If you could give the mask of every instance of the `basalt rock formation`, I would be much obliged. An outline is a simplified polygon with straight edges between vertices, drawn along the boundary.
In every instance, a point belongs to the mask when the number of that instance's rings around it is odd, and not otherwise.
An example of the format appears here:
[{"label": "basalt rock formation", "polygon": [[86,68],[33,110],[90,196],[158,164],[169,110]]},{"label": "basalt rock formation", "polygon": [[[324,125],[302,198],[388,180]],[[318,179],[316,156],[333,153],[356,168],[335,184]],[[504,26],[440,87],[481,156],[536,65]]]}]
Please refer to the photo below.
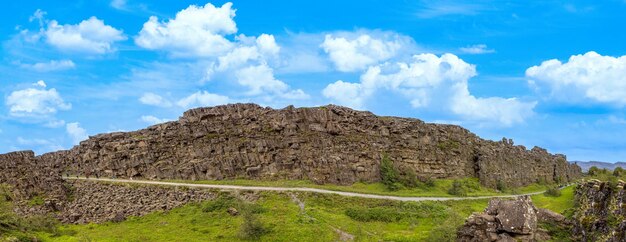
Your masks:
[{"label": "basalt rock formation", "polygon": [[575,195],[576,203],[576,210],[574,214],[575,224],[573,233],[577,241],[626,241],[626,182],[622,181],[612,182],[601,182],[597,180],[590,180],[577,186]]},{"label": "basalt rock formation", "polygon": [[551,238],[546,231],[538,228],[538,222],[545,222],[564,223],[565,219],[563,216],[548,210],[542,209],[537,209],[533,204],[529,196],[521,196],[514,200],[510,200],[492,199],[483,213],[474,213],[467,219],[465,223],[457,232],[457,241],[468,242],[499,241],[546,241]]},{"label": "basalt rock formation", "polygon": [[58,167],[59,163],[51,162],[42,162],[45,161],[59,159],[54,152],[43,156],[36,157],[33,151],[21,151],[0,155],[0,184],[5,184],[11,187],[16,200],[27,200],[37,196],[44,195],[51,199],[64,200],[68,193],[68,189],[64,184],[60,171],[62,168]]},{"label": "basalt rock formation", "polygon": [[[570,181],[579,177],[582,172],[578,166],[568,163],[564,155],[553,155],[538,147],[528,150],[522,146],[515,146],[511,140],[504,139],[498,142],[484,140],[460,126],[425,123],[417,119],[377,116],[369,112],[357,111],[343,107],[331,105],[313,108],[299,108],[289,107],[282,109],[264,108],[254,104],[233,104],[214,107],[189,110],[177,121],[155,125],[138,131],[103,134],[91,137],[70,150],[30,158],[50,166],[65,174],[127,178],[204,180],[241,178],[254,179],[307,179],[318,183],[351,184],[358,181],[373,182],[380,180],[379,167],[381,157],[386,154],[402,172],[410,171],[419,177],[444,178],[478,177],[483,185],[494,187],[501,184],[511,187],[517,187],[536,182],[552,183]],[[0,155],[0,161],[10,160],[14,158]]]}]

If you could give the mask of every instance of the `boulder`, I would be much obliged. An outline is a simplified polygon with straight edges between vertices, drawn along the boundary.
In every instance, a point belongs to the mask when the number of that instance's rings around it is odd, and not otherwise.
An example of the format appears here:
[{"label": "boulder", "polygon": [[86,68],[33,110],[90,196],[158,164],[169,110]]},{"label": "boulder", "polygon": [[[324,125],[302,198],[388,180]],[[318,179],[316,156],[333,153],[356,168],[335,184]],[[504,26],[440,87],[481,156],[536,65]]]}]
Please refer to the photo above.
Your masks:
[{"label": "boulder", "polygon": [[520,241],[542,241],[549,237],[545,231],[542,231],[537,228],[538,216],[538,210],[533,204],[529,196],[520,196],[513,200],[493,199],[489,201],[489,204],[483,213],[474,213],[467,219],[465,223],[457,232],[457,240],[460,241]]}]

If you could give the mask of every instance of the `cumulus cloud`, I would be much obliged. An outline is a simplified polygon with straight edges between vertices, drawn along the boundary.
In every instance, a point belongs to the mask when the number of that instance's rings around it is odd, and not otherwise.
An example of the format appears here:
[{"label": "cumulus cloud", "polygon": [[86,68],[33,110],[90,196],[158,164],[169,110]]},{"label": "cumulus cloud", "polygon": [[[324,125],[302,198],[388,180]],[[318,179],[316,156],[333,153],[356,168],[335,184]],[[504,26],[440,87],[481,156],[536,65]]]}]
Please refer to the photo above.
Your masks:
[{"label": "cumulus cloud", "polygon": [[490,49],[484,44],[476,44],[478,45],[474,45],[460,48],[460,50],[462,53],[471,54],[482,54],[495,53],[495,51],[494,49]]},{"label": "cumulus cloud", "polygon": [[144,104],[149,105],[161,107],[170,107],[172,106],[171,102],[156,94],[152,93],[144,93],[142,97],[140,97],[139,101]]},{"label": "cumulus cloud", "polygon": [[329,55],[330,59],[339,71],[348,72],[362,70],[369,66],[391,58],[398,54],[399,50],[411,42],[408,38],[395,34],[386,33],[379,37],[374,37],[366,33],[338,33],[339,37],[330,34],[325,36],[325,39],[321,46],[325,52]]},{"label": "cumulus cloud", "polygon": [[526,70],[526,76],[530,79],[529,84],[535,88],[538,92],[548,91],[551,97],[561,101],[567,102],[578,103],[586,101],[590,101],[621,106],[626,105],[626,56],[616,57],[608,56],[604,56],[592,51],[582,55],[574,55],[570,57],[568,61],[564,63],[556,59],[553,59],[542,62],[540,66],[532,66]]},{"label": "cumulus cloud", "polygon": [[141,116],[141,121],[152,125],[167,122],[172,120],[166,119],[161,119],[154,116],[148,115],[144,116]]},{"label": "cumulus cloud", "polygon": [[400,62],[394,63],[386,63],[369,67],[367,71],[360,76],[360,83],[349,83],[338,81],[327,86],[323,91],[323,95],[341,104],[357,108],[362,108],[367,100],[379,89],[391,90],[400,94],[409,99],[412,106],[419,109],[431,109],[451,112],[468,120],[483,122],[495,122],[507,126],[522,122],[528,117],[533,115],[534,102],[522,102],[513,98],[508,99],[495,97],[484,98],[476,97],[470,94],[468,88],[468,80],[477,74],[474,66],[465,62],[452,54],[445,54],[439,57],[432,54],[422,54],[414,56],[411,63]]},{"label": "cumulus cloud", "polygon": [[80,127],[80,124],[76,122],[72,122],[74,123],[70,123],[66,124],[66,130],[67,134],[71,137],[74,145],[79,144],[81,140],[82,141],[87,139],[88,137],[87,132],[84,128]]},{"label": "cumulus cloud", "polygon": [[52,61],[44,62],[40,62],[31,64],[27,64],[23,63],[19,64],[20,67],[25,69],[32,70],[38,72],[44,72],[59,71],[63,70],[74,69],[75,68],[75,64],[73,61],[69,60],[50,60]]},{"label": "cumulus cloud", "polygon": [[73,25],[69,24],[61,25],[55,20],[50,21],[43,33],[45,35],[47,43],[61,50],[65,51],[78,52],[92,54],[104,54],[114,51],[113,43],[127,39],[122,31],[108,25],[105,25],[103,21],[95,17],[90,17],[89,19],[81,21],[79,24]]},{"label": "cumulus cloud", "polygon": [[177,13],[175,18],[164,22],[159,20],[156,16],[151,16],[135,39],[135,43],[139,46],[147,49],[156,50],[163,50],[170,53],[174,56],[191,57],[199,56],[203,57],[212,56],[217,56],[230,50],[234,45],[223,35],[233,34],[237,32],[237,28],[233,18],[235,15],[235,10],[231,8],[233,3],[226,3],[218,8],[209,3],[203,6],[192,5],[185,9]]},{"label": "cumulus cloud", "polygon": [[67,110],[71,109],[71,104],[65,102],[55,88],[45,89],[46,85],[44,81],[40,81],[35,84],[36,88],[28,88],[14,91],[6,98],[5,103],[9,107],[10,115],[16,117],[37,117],[46,116],[54,114],[59,110]]},{"label": "cumulus cloud", "polygon": [[281,93],[287,90],[288,86],[281,81],[275,79],[271,68],[264,64],[256,66],[250,66],[239,70],[234,74],[237,78],[237,82],[241,85],[249,88],[248,95],[258,95],[265,92],[276,93]]},{"label": "cumulus cloud", "polygon": [[339,103],[356,109],[363,109],[365,99],[368,95],[363,91],[361,83],[351,83],[338,80],[337,82],[329,84],[321,93],[327,98],[335,100]]},{"label": "cumulus cloud", "polygon": [[230,99],[226,96],[219,95],[217,94],[209,93],[205,91],[199,91],[192,94],[178,101],[177,105],[184,108],[192,108],[204,106],[213,106],[225,104],[229,103]]}]

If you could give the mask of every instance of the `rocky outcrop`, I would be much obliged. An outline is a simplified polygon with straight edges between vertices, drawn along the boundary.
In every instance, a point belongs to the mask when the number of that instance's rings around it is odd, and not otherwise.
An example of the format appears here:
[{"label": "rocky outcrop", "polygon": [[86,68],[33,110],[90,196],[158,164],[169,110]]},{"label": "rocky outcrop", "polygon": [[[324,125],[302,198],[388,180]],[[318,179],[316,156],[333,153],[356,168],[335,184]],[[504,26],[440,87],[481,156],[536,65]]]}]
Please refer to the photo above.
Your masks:
[{"label": "rocky outcrop", "polygon": [[626,184],[624,181],[610,182],[601,182],[597,180],[590,180],[577,185],[575,196],[577,207],[574,215],[575,223],[574,234],[579,241],[626,241],[626,193],[625,188]]},{"label": "rocky outcrop", "polygon": [[206,190],[156,186],[124,185],[85,181],[74,181],[66,185],[72,192],[66,200],[48,200],[45,204],[34,206],[19,206],[15,209],[18,214],[27,215],[51,213],[62,222],[80,224],[86,223],[117,222],[122,221],[131,216],[141,216],[157,211],[167,211],[188,203],[205,201],[215,199],[216,193]]},{"label": "rocky outcrop", "polygon": [[438,178],[478,177],[483,184],[492,187],[497,187],[498,181],[509,187],[523,186],[538,181],[549,183],[572,180],[580,176],[580,168],[567,163],[564,156],[549,154],[546,150],[536,147],[530,150],[522,146],[514,146],[512,141],[504,139],[499,142],[487,141],[458,126],[425,123],[416,119],[377,116],[369,112],[356,111],[348,108],[331,105],[313,108],[299,108],[289,107],[282,109],[263,108],[253,104],[235,104],[206,108],[199,108],[186,111],[178,121],[159,124],[136,132],[102,134],[92,137],[70,150],[38,157],[42,162],[51,163],[63,168],[64,173],[97,176],[152,179],[210,180],[239,178],[256,179],[307,179],[318,183],[351,184],[358,181],[374,182],[380,180],[379,167],[381,158],[385,153],[401,171],[412,171],[416,176]]},{"label": "rocky outcrop", "polygon": [[457,241],[482,241],[544,241],[550,238],[545,231],[538,229],[537,225],[540,217],[543,219],[551,219],[550,215],[539,215],[542,213],[533,205],[529,196],[521,196],[514,200],[510,200],[492,199],[483,213],[475,213],[470,216],[462,227],[457,231]]},{"label": "rocky outcrop", "polygon": [[[68,195],[68,190],[64,183],[63,179],[61,178],[59,164],[55,162],[44,162],[36,157],[32,151],[21,151],[0,155],[0,184],[5,184],[10,186],[15,196],[16,200],[28,200],[37,196],[44,196],[51,199],[63,199]],[[52,153],[47,156],[54,156]]]}]

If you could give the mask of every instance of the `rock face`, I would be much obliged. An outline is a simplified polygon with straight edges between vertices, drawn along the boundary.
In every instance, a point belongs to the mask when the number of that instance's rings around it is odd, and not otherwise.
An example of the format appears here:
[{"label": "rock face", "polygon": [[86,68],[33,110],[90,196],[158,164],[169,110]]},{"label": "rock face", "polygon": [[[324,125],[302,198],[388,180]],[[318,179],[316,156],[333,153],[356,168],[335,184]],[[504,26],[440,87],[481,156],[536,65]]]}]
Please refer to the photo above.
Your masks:
[{"label": "rock face", "polygon": [[18,204],[15,209],[18,214],[25,216],[39,214],[48,214],[54,216],[64,223],[84,224],[85,223],[120,222],[131,216],[141,216],[157,211],[167,211],[191,202],[199,202],[215,199],[216,193],[207,190],[193,189],[179,189],[171,187],[111,184],[87,181],[72,181],[64,185],[71,191],[67,198],[60,200],[54,200],[46,199],[46,203],[39,205],[32,205]]},{"label": "rock face", "polygon": [[297,108],[271,109],[252,104],[235,104],[189,110],[177,121],[156,125],[135,132],[102,134],[92,137],[70,150],[38,157],[43,163],[51,163],[63,168],[64,173],[96,176],[154,179],[183,179],[187,180],[244,178],[251,179],[307,179],[318,183],[351,184],[358,181],[380,181],[379,166],[381,158],[385,153],[401,171],[413,171],[417,176],[439,178],[478,177],[485,186],[496,187],[500,182],[509,187],[523,186],[538,181],[549,183],[573,180],[581,175],[579,166],[568,164],[564,156],[549,154],[546,150],[536,147],[530,150],[522,146],[514,146],[511,140],[496,142],[484,140],[460,127],[452,125],[428,124],[416,119],[377,116],[369,112],[363,112],[332,105],[313,108]]},{"label": "rock face", "polygon": [[73,186],[74,190],[72,194],[74,198],[56,215],[62,222],[69,223],[86,223],[93,222],[97,223],[109,221],[119,222],[130,216],[141,216],[156,211],[166,211],[183,205],[190,202],[199,202],[213,199],[217,196],[209,191],[193,189],[178,189],[169,187],[149,186],[129,186],[114,184],[108,184],[93,182],[77,181]]},{"label": "rock face", "polygon": [[[17,200],[27,200],[41,195],[51,199],[64,199],[68,193],[68,189],[64,186],[64,182],[59,172],[60,168],[57,167],[58,163],[52,162],[40,162],[42,157],[36,158],[32,151],[21,151],[0,155],[0,184],[6,184],[11,187]],[[54,157],[55,153],[51,153],[44,157]]]},{"label": "rock face", "polygon": [[575,221],[574,234],[579,241],[626,241],[626,192],[625,188],[626,184],[623,180],[612,184],[608,182],[601,182],[597,180],[591,180],[586,182],[579,184],[576,190],[575,197],[577,206],[574,216]]},{"label": "rock face", "polygon": [[457,231],[457,241],[542,241],[550,237],[544,232],[537,229],[538,217],[549,218],[549,216],[544,215],[542,216],[538,209],[533,205],[529,196],[521,196],[514,200],[510,200],[492,199],[483,213],[475,213],[470,216],[462,227]]}]

